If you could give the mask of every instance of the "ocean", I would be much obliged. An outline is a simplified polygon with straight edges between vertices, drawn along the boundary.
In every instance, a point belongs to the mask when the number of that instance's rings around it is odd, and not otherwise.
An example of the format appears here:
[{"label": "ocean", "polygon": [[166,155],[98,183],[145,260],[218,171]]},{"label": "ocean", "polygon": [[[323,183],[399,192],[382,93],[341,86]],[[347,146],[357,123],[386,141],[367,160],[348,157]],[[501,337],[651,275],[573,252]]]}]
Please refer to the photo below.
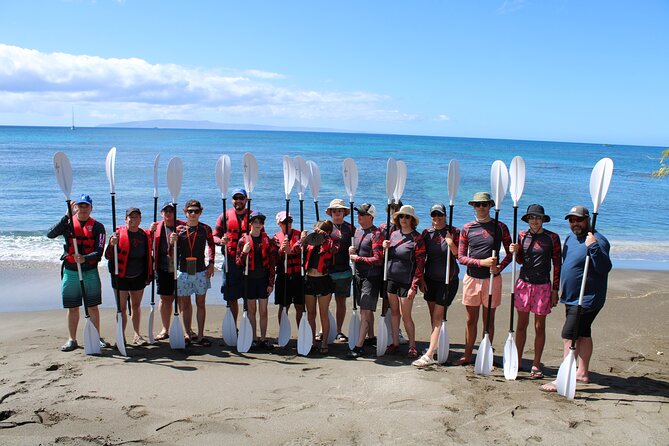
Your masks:
[{"label": "ocean", "polygon": [[[0,127],[0,202],[5,210],[0,215],[0,265],[27,268],[42,262],[57,263],[62,250],[62,240],[49,240],[44,234],[66,211],[65,201],[54,176],[52,158],[55,152],[64,151],[70,159],[73,170],[73,198],[82,193],[90,194],[94,201],[93,216],[111,232],[111,209],[109,185],[105,175],[105,156],[112,146],[117,147],[116,172],[117,219],[122,225],[125,207],[138,206],[143,212],[143,226],[148,226],[153,216],[153,159],[160,153],[159,203],[170,199],[166,184],[166,166],[171,157],[180,156],[184,164],[184,182],[177,202],[182,203],[191,198],[200,199],[205,209],[201,220],[213,226],[222,209],[220,192],[215,180],[215,166],[219,155],[226,154],[233,160],[229,191],[243,185],[242,157],[245,152],[254,153],[259,165],[258,184],[252,194],[252,207],[268,215],[266,230],[271,234],[278,230],[273,216],[285,207],[282,168],[282,155],[301,156],[318,164],[322,179],[319,201],[321,219],[330,200],[337,197],[348,201],[342,178],[342,160],[349,156],[356,161],[360,177],[355,203],[373,202],[383,215],[377,218],[377,224],[385,220],[385,175],[387,158],[392,157],[406,162],[409,175],[402,201],[414,206],[421,220],[419,230],[429,225],[429,206],[437,201],[448,204],[447,171],[450,159],[458,159],[461,169],[461,180],[454,207],[454,224],[459,226],[473,219],[473,210],[466,204],[475,191],[490,191],[490,165],[499,158],[508,166],[514,156],[521,155],[526,162],[526,184],[518,206],[520,216],[531,203],[541,203],[553,220],[545,226],[564,238],[570,230],[563,217],[573,205],[582,204],[593,210],[588,186],[591,170],[599,158],[610,157],[614,162],[613,179],[597,221],[597,227],[611,242],[614,266],[644,269],[669,269],[669,242],[666,237],[667,205],[664,201],[669,180],[652,179],[650,173],[657,168],[662,148],[652,147],[489,139],[364,134],[217,130],[82,128],[74,130],[63,127]],[[500,206],[500,220],[512,227],[513,211],[511,197],[507,194]],[[310,228],[315,221],[313,199],[309,191],[304,195],[305,227]],[[291,194],[291,212],[299,223],[297,188]],[[519,220],[519,231],[527,225]]]}]

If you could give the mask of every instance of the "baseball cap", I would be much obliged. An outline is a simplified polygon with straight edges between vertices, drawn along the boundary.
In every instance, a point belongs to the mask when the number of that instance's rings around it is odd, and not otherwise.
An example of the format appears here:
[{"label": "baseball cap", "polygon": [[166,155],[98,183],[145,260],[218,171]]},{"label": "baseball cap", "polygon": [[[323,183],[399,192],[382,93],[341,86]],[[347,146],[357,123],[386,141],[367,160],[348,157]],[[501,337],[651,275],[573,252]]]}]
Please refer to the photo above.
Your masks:
[{"label": "baseball cap", "polygon": [[567,220],[570,216],[581,217],[589,217],[590,215],[588,209],[583,206],[579,205],[571,208],[571,209],[564,219]]},{"label": "baseball cap", "polygon": [[248,197],[246,190],[243,188],[237,188],[233,190],[232,193],[231,197],[233,197],[233,198],[237,195],[243,195],[245,198]]},{"label": "baseball cap", "polygon": [[360,215],[370,215],[375,218],[376,213],[376,209],[374,205],[370,203],[364,203],[354,208],[358,213]]},{"label": "baseball cap", "polygon": [[249,219],[249,223],[253,222],[256,219],[260,219],[262,222],[264,224],[266,217],[262,212],[258,211],[253,211],[250,216]]},{"label": "baseball cap", "polygon": [[87,194],[81,194],[80,198],[76,200],[75,204],[88,204],[92,206],[93,204],[91,197]]},{"label": "baseball cap", "polygon": [[173,202],[169,201],[166,201],[162,206],[160,210],[163,211],[167,208],[172,208],[170,209],[174,212],[176,208],[175,204]]},{"label": "baseball cap", "polygon": [[[276,214],[276,223],[278,224],[286,220],[286,213],[285,211],[281,211]],[[288,213],[288,217],[292,222],[292,216],[289,214]]]},{"label": "baseball cap", "polygon": [[444,215],[446,215],[446,209],[444,204],[440,203],[436,203],[432,205],[430,209],[430,214],[432,214],[434,212],[438,212]]},{"label": "baseball cap", "polygon": [[131,215],[134,212],[138,213],[141,217],[141,212],[139,208],[134,207],[130,207],[126,209],[126,211],[125,216],[127,217]]}]

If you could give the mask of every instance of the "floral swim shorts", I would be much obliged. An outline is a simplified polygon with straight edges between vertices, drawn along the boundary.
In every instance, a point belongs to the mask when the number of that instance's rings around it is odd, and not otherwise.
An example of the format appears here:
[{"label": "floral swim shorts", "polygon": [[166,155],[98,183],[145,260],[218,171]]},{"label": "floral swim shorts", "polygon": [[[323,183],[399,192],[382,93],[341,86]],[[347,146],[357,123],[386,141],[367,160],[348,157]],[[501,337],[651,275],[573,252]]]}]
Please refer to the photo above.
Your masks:
[{"label": "floral swim shorts", "polygon": [[518,279],[516,283],[516,287],[514,299],[514,305],[517,310],[521,312],[531,312],[537,315],[545,316],[551,313],[551,294],[552,288],[550,283],[542,284],[531,284]]}]

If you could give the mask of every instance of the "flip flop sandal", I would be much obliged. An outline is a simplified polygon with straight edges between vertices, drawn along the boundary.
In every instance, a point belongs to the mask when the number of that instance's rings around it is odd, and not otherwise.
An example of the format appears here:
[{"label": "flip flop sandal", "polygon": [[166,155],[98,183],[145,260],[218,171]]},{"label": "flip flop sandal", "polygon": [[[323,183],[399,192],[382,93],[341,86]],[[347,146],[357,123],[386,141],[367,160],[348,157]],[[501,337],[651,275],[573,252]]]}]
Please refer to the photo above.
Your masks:
[{"label": "flip flop sandal", "polygon": [[410,347],[408,351],[407,357],[410,358],[416,358],[418,357],[418,353],[416,348],[414,347]]},{"label": "flip flop sandal", "polygon": [[155,338],[155,340],[159,341],[169,339],[169,334],[167,333],[159,333]]},{"label": "flip flop sandal", "polygon": [[540,369],[536,367],[532,367],[529,378],[534,380],[535,379],[543,379],[544,377],[544,375]]},{"label": "flip flop sandal", "polygon": [[399,348],[399,345],[390,344],[387,348],[385,354],[386,355],[391,355],[396,353]]},{"label": "flip flop sandal", "polygon": [[212,345],[211,341],[208,338],[204,337],[199,340],[198,344],[204,347],[208,347]]},{"label": "flip flop sandal", "polygon": [[412,362],[412,365],[416,367],[426,367],[431,365],[436,364],[436,361],[432,358],[427,355],[423,355],[418,359]]},{"label": "flip flop sandal", "polygon": [[342,333],[341,332],[337,334],[335,340],[339,342],[348,342],[348,337]]}]

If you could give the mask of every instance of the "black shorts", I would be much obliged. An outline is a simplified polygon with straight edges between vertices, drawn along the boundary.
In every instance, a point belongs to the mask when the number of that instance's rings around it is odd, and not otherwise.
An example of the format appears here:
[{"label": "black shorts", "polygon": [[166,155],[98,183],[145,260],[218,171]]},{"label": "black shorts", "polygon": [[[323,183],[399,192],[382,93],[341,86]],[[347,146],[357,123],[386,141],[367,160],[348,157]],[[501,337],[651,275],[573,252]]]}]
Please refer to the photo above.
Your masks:
[{"label": "black shorts", "polygon": [[121,291],[134,291],[143,290],[146,286],[146,279],[144,275],[142,275],[132,278],[125,278],[117,277],[112,274],[111,279],[112,288]]},{"label": "black shorts", "polygon": [[164,296],[174,296],[174,292],[175,290],[174,285],[175,283],[174,274],[167,271],[158,270],[157,279],[157,294]]},{"label": "black shorts", "polygon": [[566,320],[562,330],[562,339],[573,339],[577,333],[578,337],[591,338],[591,326],[600,310],[601,309],[594,310],[582,308],[580,318],[578,322],[578,331],[576,334],[576,330],[578,315],[578,305],[565,305]]},{"label": "black shorts", "polygon": [[236,301],[243,297],[244,269],[238,266],[234,262],[230,262],[228,266],[227,283],[227,294],[226,291],[226,285],[221,285],[221,292],[225,301]]},{"label": "black shorts", "polygon": [[359,305],[361,309],[367,310],[375,312],[379,296],[383,283],[383,279],[381,276],[367,277],[361,277],[355,276],[356,284],[356,291],[359,297]]},{"label": "black shorts", "polygon": [[326,296],[330,296],[332,288],[332,283],[331,279],[328,274],[327,276],[306,276],[305,287],[305,294],[307,295],[319,297]]},{"label": "black shorts", "polygon": [[268,283],[268,277],[265,276],[264,278],[258,278],[248,279],[248,284],[246,285],[248,293],[246,298],[250,300],[263,299],[267,299],[268,297],[267,291]]},{"label": "black shorts", "polygon": [[459,287],[459,280],[457,277],[450,280],[448,297],[446,297],[446,291],[447,287],[443,280],[435,280],[425,277],[425,281],[427,288],[423,298],[428,302],[434,302],[439,305],[446,306],[450,306],[454,299]]},{"label": "black shorts", "polygon": [[345,298],[350,297],[351,291],[352,275],[346,278],[338,279],[332,279],[332,292],[336,298],[344,297]]},{"label": "black shorts", "polygon": [[387,293],[396,295],[399,297],[404,297],[404,298],[408,296],[408,292],[412,286],[409,284],[402,283],[391,280],[388,280],[387,285]]},{"label": "black shorts", "polygon": [[276,278],[274,292],[275,290],[275,305],[288,306],[292,304],[297,305],[304,305],[301,282],[302,278],[300,274],[295,274],[289,275],[286,285],[286,295],[284,295],[284,285],[285,275],[281,274],[277,274]]}]

